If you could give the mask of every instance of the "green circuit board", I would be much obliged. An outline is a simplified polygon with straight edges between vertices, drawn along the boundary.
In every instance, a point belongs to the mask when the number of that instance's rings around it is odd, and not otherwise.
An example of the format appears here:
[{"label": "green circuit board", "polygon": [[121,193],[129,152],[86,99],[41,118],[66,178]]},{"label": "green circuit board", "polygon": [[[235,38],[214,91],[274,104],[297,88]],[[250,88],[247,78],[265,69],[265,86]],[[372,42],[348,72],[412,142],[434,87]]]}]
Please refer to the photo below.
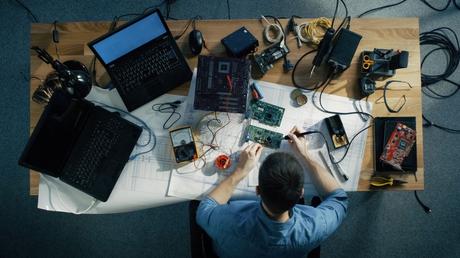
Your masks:
[{"label": "green circuit board", "polygon": [[247,129],[246,140],[250,140],[261,144],[264,146],[271,148],[276,149],[280,148],[281,142],[283,138],[283,134],[275,132],[258,127],[251,125],[249,125]]},{"label": "green circuit board", "polygon": [[250,108],[251,108],[251,112],[250,113],[252,118],[264,124],[277,127],[280,126],[284,113],[285,109],[281,107],[265,102],[259,100],[257,101],[251,101]]}]

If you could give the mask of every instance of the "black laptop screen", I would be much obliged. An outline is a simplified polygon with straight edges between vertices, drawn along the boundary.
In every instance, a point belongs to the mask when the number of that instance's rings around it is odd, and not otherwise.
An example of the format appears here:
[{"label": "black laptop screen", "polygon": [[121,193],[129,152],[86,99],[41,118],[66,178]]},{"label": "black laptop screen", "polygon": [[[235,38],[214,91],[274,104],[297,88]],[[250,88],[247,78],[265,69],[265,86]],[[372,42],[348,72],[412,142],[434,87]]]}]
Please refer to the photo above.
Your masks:
[{"label": "black laptop screen", "polygon": [[167,32],[157,12],[155,12],[150,15],[130,25],[125,28],[98,42],[93,46],[103,61],[107,64],[132,51],[154,39]]}]

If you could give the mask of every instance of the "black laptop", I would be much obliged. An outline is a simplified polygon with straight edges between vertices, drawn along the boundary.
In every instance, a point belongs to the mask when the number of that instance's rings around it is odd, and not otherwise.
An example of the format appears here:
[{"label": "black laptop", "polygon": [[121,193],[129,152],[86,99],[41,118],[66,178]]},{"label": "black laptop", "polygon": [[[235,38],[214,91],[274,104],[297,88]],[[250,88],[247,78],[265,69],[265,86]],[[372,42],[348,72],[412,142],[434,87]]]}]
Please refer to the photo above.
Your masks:
[{"label": "black laptop", "polygon": [[62,91],[56,91],[41,116],[19,160],[20,165],[54,177],[58,177],[63,181],[76,188],[102,201],[106,201],[113,189],[117,180],[125,165],[142,131],[140,127],[124,119],[117,113],[110,112],[85,100],[72,98]]},{"label": "black laptop", "polygon": [[161,14],[158,10],[153,10],[121,26],[115,30],[87,44],[104,66],[111,78],[113,82],[129,112],[141,106],[172,89],[190,80],[193,75],[184,57],[180,51],[165,22]]}]

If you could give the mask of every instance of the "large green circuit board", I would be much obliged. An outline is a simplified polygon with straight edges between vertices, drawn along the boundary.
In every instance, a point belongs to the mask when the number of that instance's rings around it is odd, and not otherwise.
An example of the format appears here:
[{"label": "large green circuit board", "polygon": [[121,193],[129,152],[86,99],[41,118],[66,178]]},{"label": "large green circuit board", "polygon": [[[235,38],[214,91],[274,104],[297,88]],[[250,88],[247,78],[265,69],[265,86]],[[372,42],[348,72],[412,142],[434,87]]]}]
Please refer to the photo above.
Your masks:
[{"label": "large green circuit board", "polygon": [[280,148],[281,142],[283,138],[283,134],[275,132],[258,127],[251,125],[249,125],[247,129],[246,140],[250,140],[261,144],[267,147],[276,149]]},{"label": "large green circuit board", "polygon": [[256,101],[252,100],[250,106],[251,110],[250,113],[252,118],[255,119],[264,124],[272,126],[280,126],[284,113],[285,109],[281,107],[261,101],[260,100]]}]

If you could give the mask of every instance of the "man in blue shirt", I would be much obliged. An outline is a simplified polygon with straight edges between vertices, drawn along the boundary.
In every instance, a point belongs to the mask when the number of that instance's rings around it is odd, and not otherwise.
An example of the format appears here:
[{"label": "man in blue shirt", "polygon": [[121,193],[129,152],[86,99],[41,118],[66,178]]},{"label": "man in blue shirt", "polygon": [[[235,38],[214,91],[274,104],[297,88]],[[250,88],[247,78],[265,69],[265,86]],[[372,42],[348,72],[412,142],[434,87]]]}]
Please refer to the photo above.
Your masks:
[{"label": "man in blue shirt", "polygon": [[213,240],[213,247],[216,254],[221,257],[306,257],[309,251],[316,247],[334,232],[342,222],[347,212],[347,195],[330,174],[322,167],[308,156],[306,138],[297,136],[300,131],[294,127],[289,134],[291,147],[300,154],[302,162],[307,166],[309,174],[323,200],[321,204],[315,208],[307,205],[295,205],[303,195],[304,172],[301,165],[297,159],[288,153],[275,153],[268,156],[261,166],[259,173],[259,185],[256,189],[257,193],[261,197],[261,201],[236,201],[228,202],[236,186],[255,166],[262,152],[262,146],[258,144],[249,145],[240,155],[238,166],[232,174],[224,180],[206,197],[201,202],[197,211],[197,222]]}]

